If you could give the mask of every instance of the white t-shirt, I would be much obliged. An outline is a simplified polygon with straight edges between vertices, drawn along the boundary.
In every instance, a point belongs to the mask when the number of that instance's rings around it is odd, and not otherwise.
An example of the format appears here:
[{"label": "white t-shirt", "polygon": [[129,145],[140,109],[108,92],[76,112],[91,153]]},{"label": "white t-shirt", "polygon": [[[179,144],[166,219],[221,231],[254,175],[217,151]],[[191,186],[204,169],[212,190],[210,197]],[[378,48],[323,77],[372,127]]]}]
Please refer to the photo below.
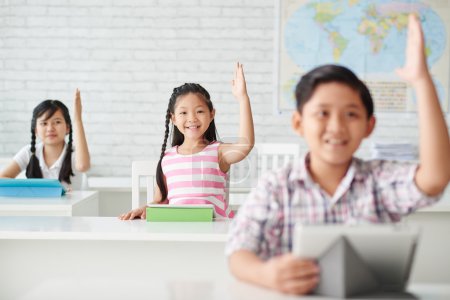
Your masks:
[{"label": "white t-shirt", "polygon": [[[45,162],[43,154],[43,143],[37,143],[36,146],[36,155],[39,161],[40,167],[44,178],[53,179],[58,179],[59,175],[66,153],[67,144],[65,144],[64,148],[60,156],[56,162],[52,166],[48,167]],[[75,152],[72,152],[72,170],[75,176],[71,176],[71,185],[69,185],[63,181],[62,183],[65,188],[71,188],[74,190],[80,190],[84,188],[84,184],[83,180],[84,174],[75,170]],[[31,150],[30,152],[31,145],[27,145],[20,150],[14,157],[13,159],[19,166],[22,172],[26,169],[31,157]]]}]

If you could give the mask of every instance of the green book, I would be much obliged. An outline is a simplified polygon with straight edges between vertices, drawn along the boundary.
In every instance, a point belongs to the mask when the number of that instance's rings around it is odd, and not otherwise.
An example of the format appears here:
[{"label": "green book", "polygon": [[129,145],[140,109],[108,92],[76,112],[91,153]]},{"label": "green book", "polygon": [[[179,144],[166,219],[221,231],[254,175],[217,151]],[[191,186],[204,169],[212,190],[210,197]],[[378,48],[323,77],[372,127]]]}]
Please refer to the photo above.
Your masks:
[{"label": "green book", "polygon": [[148,205],[146,209],[146,218],[147,222],[211,222],[213,219],[214,206],[209,204],[197,205],[192,204],[180,205],[155,204],[153,205]]}]

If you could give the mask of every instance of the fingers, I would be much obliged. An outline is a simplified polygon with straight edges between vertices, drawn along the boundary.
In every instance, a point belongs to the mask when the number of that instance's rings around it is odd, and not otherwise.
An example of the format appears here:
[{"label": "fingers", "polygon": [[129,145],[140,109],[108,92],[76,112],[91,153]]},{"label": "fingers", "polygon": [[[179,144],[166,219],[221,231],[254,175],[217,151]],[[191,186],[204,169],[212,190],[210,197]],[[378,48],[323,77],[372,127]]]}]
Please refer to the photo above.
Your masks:
[{"label": "fingers", "polygon": [[293,294],[306,294],[311,292],[317,285],[319,281],[319,275],[320,271],[319,268],[315,262],[311,260],[300,260],[294,257],[289,257],[290,262],[289,266],[290,267],[283,272],[282,279],[281,290],[286,293]]},{"label": "fingers", "polygon": [[143,210],[139,208],[126,213],[119,216],[119,219],[124,220],[132,220],[136,218],[137,218],[145,219],[146,215],[146,212],[144,208]]},{"label": "fingers", "polygon": [[132,210],[131,212],[130,219],[133,219],[141,215],[140,214],[138,211],[138,210]]},{"label": "fingers", "polygon": [[124,220],[129,220],[130,218],[131,212],[130,212],[123,214],[119,216],[119,219]]},{"label": "fingers", "polygon": [[283,273],[282,278],[286,280],[293,279],[297,279],[295,278],[301,279],[310,278],[319,275],[320,271],[319,267],[312,261],[308,260],[295,260],[297,261],[293,261],[291,265]]},{"label": "fingers", "polygon": [[285,281],[281,288],[281,291],[285,293],[292,294],[302,295],[307,294],[314,290],[319,282],[319,278],[320,277],[317,276],[306,279],[298,280],[293,280]]}]

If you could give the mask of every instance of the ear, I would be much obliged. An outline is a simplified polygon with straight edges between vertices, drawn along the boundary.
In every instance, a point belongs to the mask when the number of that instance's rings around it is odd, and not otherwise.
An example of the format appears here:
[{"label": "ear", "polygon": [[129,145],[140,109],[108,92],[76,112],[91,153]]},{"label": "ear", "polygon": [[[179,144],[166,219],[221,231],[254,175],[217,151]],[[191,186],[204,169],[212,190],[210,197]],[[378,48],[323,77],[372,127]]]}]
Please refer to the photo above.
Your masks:
[{"label": "ear", "polygon": [[376,120],[375,116],[371,116],[369,120],[368,121],[368,125],[366,131],[365,138],[369,137],[373,131],[375,127],[376,121]]},{"label": "ear", "polygon": [[175,115],[173,114],[171,114],[170,118],[172,123],[175,123]]},{"label": "ear", "polygon": [[212,122],[215,116],[215,112],[216,112],[214,108],[211,112],[211,122]]},{"label": "ear", "polygon": [[292,129],[298,134],[298,135],[303,136],[303,119],[301,113],[297,110],[295,110],[292,115],[291,122]]},{"label": "ear", "polygon": [[66,135],[69,134],[70,130],[69,124],[68,126],[66,123]]}]

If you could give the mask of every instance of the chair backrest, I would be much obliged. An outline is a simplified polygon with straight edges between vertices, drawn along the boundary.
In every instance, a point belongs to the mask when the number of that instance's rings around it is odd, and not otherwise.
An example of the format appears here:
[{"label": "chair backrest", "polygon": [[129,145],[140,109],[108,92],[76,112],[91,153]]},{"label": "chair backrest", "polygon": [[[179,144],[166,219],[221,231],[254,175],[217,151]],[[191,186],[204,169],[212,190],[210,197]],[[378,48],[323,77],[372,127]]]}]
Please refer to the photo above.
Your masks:
[{"label": "chair backrest", "polygon": [[[140,207],[147,204],[149,200],[153,200],[154,186],[156,179],[156,170],[158,162],[156,161],[133,161],[132,164],[132,209]],[[140,189],[141,177],[146,177],[146,199],[140,199]]]},{"label": "chair backrest", "polygon": [[299,144],[288,144],[268,143],[256,144],[258,155],[258,163],[260,174],[261,174],[270,170],[275,170],[281,167],[285,166],[290,162],[294,160],[299,157],[300,148]]},{"label": "chair backrest", "polygon": [[270,170],[275,170],[286,165],[291,161],[295,160],[299,156],[300,148],[300,144],[284,143],[260,143],[255,145],[250,154],[242,161],[236,164],[233,164],[230,171],[230,183],[232,188],[251,188],[255,186],[261,174],[262,174]]}]

